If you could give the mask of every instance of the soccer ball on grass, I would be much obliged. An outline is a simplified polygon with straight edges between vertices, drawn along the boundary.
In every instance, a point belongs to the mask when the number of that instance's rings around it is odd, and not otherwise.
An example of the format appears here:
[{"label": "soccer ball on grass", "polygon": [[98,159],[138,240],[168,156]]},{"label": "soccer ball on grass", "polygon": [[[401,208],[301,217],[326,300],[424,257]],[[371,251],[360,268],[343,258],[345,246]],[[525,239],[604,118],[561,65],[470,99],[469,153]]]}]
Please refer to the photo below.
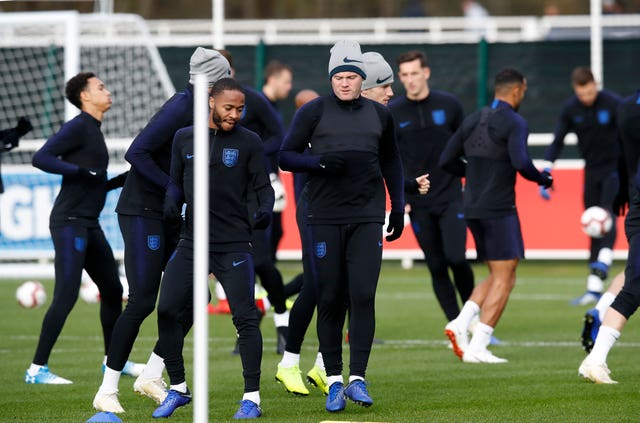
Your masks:
[{"label": "soccer ball on grass", "polygon": [[[81,285],[79,291],[79,296],[85,303],[92,304],[99,303],[101,300],[100,292],[98,287],[89,276],[83,274]],[[120,281],[123,288],[122,300],[124,302],[128,301],[129,291],[129,286],[126,277],[120,275]]]},{"label": "soccer ball on grass", "polygon": [[34,308],[39,307],[45,303],[47,296],[44,287],[40,282],[34,281],[26,281],[19,286],[16,291],[16,299],[19,305],[25,308]]},{"label": "soccer ball on grass", "polygon": [[96,284],[92,280],[88,279],[84,279],[81,284],[80,288],[79,293],[80,298],[85,302],[90,304],[99,303],[100,301],[100,293],[98,288]]}]

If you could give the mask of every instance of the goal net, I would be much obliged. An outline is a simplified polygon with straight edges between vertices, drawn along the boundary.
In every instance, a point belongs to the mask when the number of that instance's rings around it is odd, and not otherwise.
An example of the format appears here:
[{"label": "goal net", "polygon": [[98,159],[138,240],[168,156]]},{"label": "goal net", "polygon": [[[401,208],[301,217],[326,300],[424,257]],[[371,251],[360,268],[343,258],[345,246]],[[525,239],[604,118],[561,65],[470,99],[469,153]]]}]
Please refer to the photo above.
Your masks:
[{"label": "goal net", "polygon": [[136,15],[102,14],[81,15],[73,12],[45,12],[41,13],[0,13],[0,92],[4,93],[0,99],[0,127],[12,126],[20,115],[29,116],[35,128],[32,137],[45,138],[57,130],[62,123],[78,112],[74,107],[64,100],[64,84],[71,76],[82,71],[91,71],[97,74],[111,92],[114,103],[103,125],[103,131],[107,138],[133,137],[147,122],[150,117],[174,91],[170,78],[156,48],[152,44],[144,21]]},{"label": "goal net", "polygon": [[[0,196],[0,248],[3,252],[0,261],[38,260],[46,263],[54,256],[48,228],[49,212],[59,188],[60,177],[43,173],[31,166],[31,158],[35,150],[64,123],[80,112],[64,98],[64,83],[78,72],[92,71],[104,82],[112,95],[113,106],[105,116],[102,126],[110,152],[110,172],[115,173],[127,169],[123,156],[131,140],[146,124],[152,116],[175,91],[157,48],[152,43],[144,20],[135,15],[122,14],[79,14],[75,12],[38,12],[34,13],[0,13],[0,125],[0,129],[14,127],[20,115],[28,117],[35,128],[21,142],[19,147],[2,155],[2,175],[6,192]],[[116,254],[121,255],[122,245],[114,210],[118,192],[109,195],[101,220],[102,225]]]}]

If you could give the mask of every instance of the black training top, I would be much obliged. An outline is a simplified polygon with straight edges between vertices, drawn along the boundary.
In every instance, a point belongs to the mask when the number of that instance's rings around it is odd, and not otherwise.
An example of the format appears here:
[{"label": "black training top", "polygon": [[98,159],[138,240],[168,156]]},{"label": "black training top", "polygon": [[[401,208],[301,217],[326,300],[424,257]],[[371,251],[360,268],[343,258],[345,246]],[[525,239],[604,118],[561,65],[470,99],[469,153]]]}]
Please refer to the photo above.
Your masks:
[{"label": "black training top", "polygon": [[171,149],[174,135],[179,129],[193,124],[193,87],[190,83],[182,92],[173,95],[152,118],[142,131],[138,134],[125,154],[125,159],[132,165],[119,199],[116,209],[117,214],[144,216],[161,219],[163,214],[163,204],[166,188],[169,182],[169,175],[171,159]]},{"label": "black training top", "polygon": [[[308,172],[308,222],[318,224],[332,224],[378,222],[383,223],[385,218],[385,182],[391,199],[392,212],[404,212],[403,175],[402,164],[396,144],[394,122],[389,110],[381,104],[362,97],[352,101],[341,101],[334,95],[327,95],[314,100],[301,107],[295,114],[289,131],[284,140],[280,154],[280,168],[296,172]],[[346,168],[338,174],[329,174],[320,167],[320,157],[328,153],[339,153],[346,161]],[[311,154],[304,154],[309,145]]]},{"label": "black training top", "polygon": [[280,148],[284,134],[284,127],[282,119],[280,115],[263,93],[249,87],[243,86],[245,97],[245,105],[240,122],[241,125],[259,135],[263,143],[265,159],[265,165],[270,172],[275,172],[277,169],[277,154]]},{"label": "black training top", "polygon": [[568,99],[564,104],[554,132],[554,140],[545,150],[544,159],[553,162],[558,158],[564,145],[564,137],[571,132],[575,133],[578,139],[578,147],[587,168],[605,165],[616,166],[620,151],[619,150],[618,132],[616,118],[616,110],[621,98],[616,94],[604,90],[599,92],[593,105],[588,107],[582,104],[575,95]]},{"label": "black training top", "polygon": [[[247,197],[249,191],[254,191],[259,203],[259,209],[271,213],[274,202],[274,193],[264,166],[262,143],[256,134],[238,125],[230,131],[209,129],[209,238],[211,251],[224,252],[251,252],[252,229],[249,215]],[[175,135],[172,152],[171,173],[172,184],[167,193],[175,199],[187,203],[185,224],[181,238],[193,241],[194,168],[193,126],[179,130]]]},{"label": "black training top", "polygon": [[417,101],[411,100],[404,96],[393,99],[388,106],[392,113],[396,124],[397,141],[403,164],[405,180],[410,181],[423,174],[428,173],[431,184],[430,189],[427,195],[407,195],[406,201],[413,206],[434,207],[461,200],[461,186],[460,179],[445,171],[437,165],[441,153],[450,137],[459,127],[462,123],[464,116],[462,105],[454,95],[436,90],[431,90],[427,98]]},{"label": "black training top", "polygon": [[630,189],[638,189],[636,187],[640,187],[640,180],[636,182],[636,176],[638,168],[638,160],[640,160],[640,90],[638,92],[624,99],[620,104],[617,113],[620,136],[624,153],[624,157],[627,173],[629,177]]},{"label": "black training top", "polygon": [[629,196],[630,204],[628,213],[625,220],[625,229],[628,240],[640,231],[640,175],[638,163],[640,159],[640,90],[633,95],[626,98],[622,101],[618,109],[618,122],[626,166],[629,177]]},{"label": "black training top", "polygon": [[499,217],[516,213],[515,192],[516,171],[527,179],[541,184],[545,180],[533,165],[527,149],[528,126],[526,120],[521,116],[506,102],[494,100],[491,105],[473,113],[466,118],[459,130],[454,133],[443,152],[439,163],[444,169],[460,176],[466,176],[466,183],[464,193],[464,201],[465,217],[482,219]]},{"label": "black training top", "polygon": [[[61,126],[59,131],[50,138],[46,142],[33,156],[32,165],[46,172],[63,175],[61,188],[53,206],[50,217],[50,223],[51,227],[66,225],[71,223],[86,226],[97,226],[99,215],[104,206],[106,198],[107,178],[106,174],[109,158],[105,140],[100,128],[102,123],[84,111]],[[81,169],[89,169],[100,172],[101,177],[84,177],[80,176]]]}]

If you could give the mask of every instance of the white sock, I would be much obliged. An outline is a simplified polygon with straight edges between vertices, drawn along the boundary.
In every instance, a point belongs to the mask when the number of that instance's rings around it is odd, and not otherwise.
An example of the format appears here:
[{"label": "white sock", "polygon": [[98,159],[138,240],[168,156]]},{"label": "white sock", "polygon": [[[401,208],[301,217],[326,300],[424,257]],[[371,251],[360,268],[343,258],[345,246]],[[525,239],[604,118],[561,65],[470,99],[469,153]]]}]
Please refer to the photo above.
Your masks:
[{"label": "white sock", "polygon": [[186,381],[176,385],[170,385],[170,389],[173,390],[177,391],[181,393],[185,393],[189,390],[188,389]]},{"label": "white sock", "polygon": [[300,354],[296,354],[289,352],[285,350],[281,361],[280,362],[280,366],[286,368],[291,367],[298,366],[300,361]]},{"label": "white sock", "polygon": [[29,368],[28,371],[28,372],[31,376],[35,376],[43,366],[41,365],[37,365],[32,363]]},{"label": "white sock", "polygon": [[601,279],[596,275],[590,274],[587,278],[587,290],[595,292],[602,293],[604,289],[604,281]]},{"label": "white sock", "polygon": [[221,283],[220,282],[216,282],[214,289],[215,294],[218,300],[218,301],[227,300],[226,295]]},{"label": "white sock", "polygon": [[285,311],[284,313],[274,313],[274,318],[275,326],[278,327],[288,327],[289,317],[289,311]]},{"label": "white sock", "polygon": [[610,267],[612,263],[613,257],[613,253],[612,249],[608,248],[601,248],[598,254],[597,261],[601,262]]},{"label": "white sock", "polygon": [[161,378],[165,367],[163,358],[152,352],[145,366],[141,375],[142,379],[154,379]]},{"label": "white sock", "polygon": [[615,300],[616,296],[609,292],[605,292],[601,297],[595,307],[599,314],[600,321],[603,321],[607,310],[614,300]]},{"label": "white sock", "polygon": [[464,331],[467,331],[472,319],[480,312],[480,307],[475,302],[467,300],[465,303],[457,318],[455,319],[458,325],[458,328]]},{"label": "white sock", "polygon": [[364,378],[360,376],[352,375],[350,375],[349,378],[349,383],[350,383],[356,380],[360,380],[364,381]]},{"label": "white sock", "polygon": [[247,392],[243,394],[243,400],[249,400],[255,403],[255,404],[260,405],[260,395],[259,391],[255,391],[251,392]]},{"label": "white sock", "polygon": [[342,375],[336,375],[334,376],[328,376],[327,381],[328,379],[328,386],[331,386],[333,383],[338,382],[343,383],[343,379]]},{"label": "white sock", "polygon": [[602,364],[606,363],[607,357],[609,352],[617,340],[620,336],[620,332],[613,328],[606,326],[601,326],[598,333],[595,343],[592,350],[586,359],[589,363],[596,364]]},{"label": "white sock", "polygon": [[318,351],[316,358],[315,365],[319,367],[324,370],[325,370],[323,358],[321,353],[319,352]]},{"label": "white sock", "polygon": [[118,391],[118,386],[120,377],[122,372],[111,369],[107,366],[105,370],[102,383],[99,389],[99,392],[106,393],[112,393]]},{"label": "white sock", "polygon": [[478,322],[476,326],[471,340],[469,344],[469,350],[474,351],[484,351],[487,347],[489,345],[491,336],[494,330],[492,327],[481,322]]},{"label": "white sock", "polygon": [[107,356],[106,354],[103,358],[103,362],[102,364],[106,366],[107,360]]}]

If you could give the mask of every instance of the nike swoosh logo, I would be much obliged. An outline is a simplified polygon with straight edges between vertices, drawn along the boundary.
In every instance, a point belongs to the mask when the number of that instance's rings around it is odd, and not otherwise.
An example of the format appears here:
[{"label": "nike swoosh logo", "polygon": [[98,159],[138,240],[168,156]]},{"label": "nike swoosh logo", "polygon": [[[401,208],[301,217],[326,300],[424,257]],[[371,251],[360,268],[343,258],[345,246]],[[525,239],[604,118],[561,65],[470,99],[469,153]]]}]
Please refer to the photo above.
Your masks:
[{"label": "nike swoosh logo", "polygon": [[233,261],[232,263],[233,267],[236,267],[243,263],[247,261],[246,258],[245,260],[237,261],[239,262]]},{"label": "nike swoosh logo", "polygon": [[360,60],[354,59],[349,59],[348,57],[344,57],[343,62],[346,63],[364,63]]},{"label": "nike swoosh logo", "polygon": [[191,159],[195,156],[192,154],[187,154],[186,157],[187,159]]},{"label": "nike swoosh logo", "polygon": [[378,246],[381,247],[383,246],[383,244],[381,240],[379,241],[378,242]]},{"label": "nike swoosh logo", "polygon": [[393,75],[390,75],[382,79],[378,78],[376,79],[376,83],[379,84],[383,83],[391,78],[392,78]]},{"label": "nike swoosh logo", "polygon": [[400,122],[399,125],[400,128],[404,128],[410,125],[411,123],[411,121],[403,121],[405,122]]}]

